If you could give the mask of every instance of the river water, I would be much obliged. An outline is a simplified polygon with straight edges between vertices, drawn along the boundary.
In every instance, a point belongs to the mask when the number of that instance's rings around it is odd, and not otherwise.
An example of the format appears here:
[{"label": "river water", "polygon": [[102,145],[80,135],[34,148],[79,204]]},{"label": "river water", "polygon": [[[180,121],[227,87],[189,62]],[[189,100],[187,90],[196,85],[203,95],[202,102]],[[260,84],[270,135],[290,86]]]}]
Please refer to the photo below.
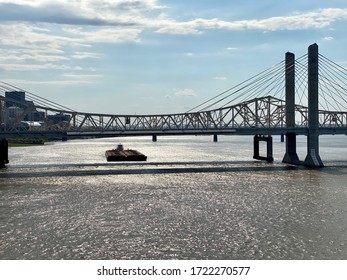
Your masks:
[{"label": "river water", "polygon": [[[285,146],[278,137],[274,137],[274,163],[253,161],[252,137],[242,136],[219,136],[218,143],[213,143],[212,136],[191,136],[187,137],[159,137],[156,143],[148,137],[89,139],[50,143],[40,146],[9,148],[10,163],[6,169],[0,170],[0,259],[347,259],[347,136],[324,136],[320,138],[322,159],[327,167],[320,169],[310,169],[281,164]],[[148,162],[126,163],[106,162],[104,151],[113,148],[120,142],[127,148],[137,149],[148,156]],[[305,156],[306,137],[298,137],[298,154],[302,160]]]}]

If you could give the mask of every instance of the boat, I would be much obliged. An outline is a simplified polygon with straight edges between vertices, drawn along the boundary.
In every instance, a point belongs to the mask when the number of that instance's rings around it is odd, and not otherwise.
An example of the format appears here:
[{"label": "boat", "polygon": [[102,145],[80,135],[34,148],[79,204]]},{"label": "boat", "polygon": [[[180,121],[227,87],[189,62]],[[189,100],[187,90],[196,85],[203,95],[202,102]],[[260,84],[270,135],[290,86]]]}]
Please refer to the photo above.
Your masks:
[{"label": "boat", "polygon": [[124,148],[122,144],[118,144],[118,145],[116,149],[108,150],[105,152],[105,154],[107,161],[145,161],[147,160],[147,156],[137,151],[138,150],[124,149]]}]

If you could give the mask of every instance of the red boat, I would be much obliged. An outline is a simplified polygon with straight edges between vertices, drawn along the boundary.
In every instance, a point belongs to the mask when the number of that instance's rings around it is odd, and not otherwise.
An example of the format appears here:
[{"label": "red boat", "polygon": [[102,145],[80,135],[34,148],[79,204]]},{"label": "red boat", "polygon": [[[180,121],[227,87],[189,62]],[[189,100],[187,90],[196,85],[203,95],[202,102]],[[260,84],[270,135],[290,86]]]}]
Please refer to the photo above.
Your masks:
[{"label": "red boat", "polygon": [[146,161],[148,157],[141,153],[136,150],[126,149],[125,151],[122,144],[119,144],[116,149],[108,150],[105,153],[105,154],[107,161]]}]

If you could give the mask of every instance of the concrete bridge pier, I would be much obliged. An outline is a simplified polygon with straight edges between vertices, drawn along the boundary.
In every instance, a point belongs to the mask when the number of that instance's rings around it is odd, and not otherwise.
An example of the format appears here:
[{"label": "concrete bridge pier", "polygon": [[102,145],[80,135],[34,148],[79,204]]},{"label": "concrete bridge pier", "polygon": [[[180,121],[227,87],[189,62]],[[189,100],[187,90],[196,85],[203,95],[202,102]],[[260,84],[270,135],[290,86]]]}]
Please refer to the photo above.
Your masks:
[{"label": "concrete bridge pier", "polygon": [[318,80],[319,76],[318,65],[319,56],[317,43],[309,46],[308,51],[308,124],[307,147],[307,155],[303,164],[310,167],[323,167],[324,165],[320,157],[319,152],[319,106],[318,98],[319,90],[319,85]]},{"label": "concrete bridge pier", "polygon": [[6,164],[10,163],[9,162],[8,157],[8,141],[5,139],[1,139],[0,142],[0,168],[4,168]]},{"label": "concrete bridge pier", "polygon": [[294,133],[287,133],[286,136],[286,152],[282,161],[284,163],[299,165],[303,163],[299,160],[296,150],[296,134]]},{"label": "concrete bridge pier", "polygon": [[[259,160],[265,160],[268,162],[273,162],[273,141],[272,136],[255,135],[254,138],[254,154],[253,158]],[[260,156],[259,142],[261,141],[265,141],[266,143],[266,149],[267,149],[266,153],[266,157]]]},{"label": "concrete bridge pier", "polygon": [[155,134],[152,135],[152,140],[153,142],[157,142],[157,135]]},{"label": "concrete bridge pier", "polygon": [[213,140],[214,142],[218,142],[218,134],[214,134],[213,136]]},{"label": "concrete bridge pier", "polygon": [[[288,52],[285,55],[285,80],[286,104],[285,108],[286,124],[286,128],[295,128],[295,54]],[[286,134],[286,152],[282,161],[283,163],[296,164],[300,164],[300,162],[296,150],[296,134],[290,132]]]}]

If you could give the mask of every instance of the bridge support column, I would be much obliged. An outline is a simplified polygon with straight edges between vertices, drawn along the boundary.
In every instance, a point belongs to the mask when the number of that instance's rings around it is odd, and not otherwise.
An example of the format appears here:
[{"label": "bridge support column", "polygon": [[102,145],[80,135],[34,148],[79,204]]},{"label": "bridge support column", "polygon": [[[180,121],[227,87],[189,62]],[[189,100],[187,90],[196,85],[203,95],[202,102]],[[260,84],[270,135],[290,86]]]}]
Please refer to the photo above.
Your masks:
[{"label": "bridge support column", "polygon": [[[285,56],[285,80],[286,102],[285,110],[286,122],[286,128],[295,128],[295,54],[287,52]],[[282,161],[283,163],[296,164],[300,164],[299,159],[296,150],[296,133],[286,133],[286,152]]]},{"label": "bridge support column", "polygon": [[0,168],[4,168],[6,164],[10,163],[9,162],[8,157],[8,141],[5,139],[1,139],[0,142]]},{"label": "bridge support column", "polygon": [[153,142],[157,142],[157,135],[155,134],[152,135],[152,140]]},{"label": "bridge support column", "polygon": [[[273,141],[272,136],[267,136],[255,135],[254,138],[254,154],[253,158],[259,160],[265,160],[269,162],[273,162]],[[266,157],[260,156],[259,150],[259,142],[261,141],[265,141],[267,144],[267,148]]]},{"label": "bridge support column", "polygon": [[304,162],[304,165],[312,167],[323,167],[324,165],[320,157],[319,152],[319,120],[318,95],[319,91],[318,78],[319,75],[318,70],[318,61],[319,57],[318,52],[318,44],[314,44],[309,46],[308,51],[308,124],[307,147],[307,155]]},{"label": "bridge support column", "polygon": [[214,142],[218,142],[218,135],[216,134],[213,135],[213,140]]}]

